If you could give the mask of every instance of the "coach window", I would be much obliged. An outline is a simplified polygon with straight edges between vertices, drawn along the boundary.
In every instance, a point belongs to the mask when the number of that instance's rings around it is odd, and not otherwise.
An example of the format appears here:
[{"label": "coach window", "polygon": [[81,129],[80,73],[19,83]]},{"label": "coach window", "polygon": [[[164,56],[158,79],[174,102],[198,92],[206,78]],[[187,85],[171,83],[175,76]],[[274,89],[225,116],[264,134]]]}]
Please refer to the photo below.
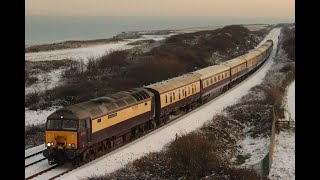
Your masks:
[{"label": "coach window", "polygon": [[167,95],[165,95],[165,100],[167,104]]},{"label": "coach window", "polygon": [[224,74],[222,74],[222,79],[224,79]]},{"label": "coach window", "polygon": [[181,97],[180,91],[179,89],[179,93],[178,97],[179,95],[179,99],[180,101]]},{"label": "coach window", "polygon": [[172,103],[172,95],[170,95],[170,103]]},{"label": "coach window", "polygon": [[173,92],[173,102],[175,99],[175,92]]},{"label": "coach window", "polygon": [[185,98],[187,95],[186,87],[185,86],[184,93]]},{"label": "coach window", "polygon": [[100,117],[97,121],[97,123],[100,123],[101,122],[101,118]]}]

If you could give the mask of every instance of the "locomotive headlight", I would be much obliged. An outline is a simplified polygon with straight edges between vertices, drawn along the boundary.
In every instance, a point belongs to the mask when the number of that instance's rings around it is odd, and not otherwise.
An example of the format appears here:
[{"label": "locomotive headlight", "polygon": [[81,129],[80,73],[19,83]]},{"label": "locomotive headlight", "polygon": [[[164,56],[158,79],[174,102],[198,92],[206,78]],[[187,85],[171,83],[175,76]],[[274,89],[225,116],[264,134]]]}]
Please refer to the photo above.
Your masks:
[{"label": "locomotive headlight", "polygon": [[47,146],[50,147],[51,145],[51,143],[47,143]]},{"label": "locomotive headlight", "polygon": [[73,144],[68,144],[69,147],[70,145],[73,149],[75,146],[75,144],[71,143]]}]

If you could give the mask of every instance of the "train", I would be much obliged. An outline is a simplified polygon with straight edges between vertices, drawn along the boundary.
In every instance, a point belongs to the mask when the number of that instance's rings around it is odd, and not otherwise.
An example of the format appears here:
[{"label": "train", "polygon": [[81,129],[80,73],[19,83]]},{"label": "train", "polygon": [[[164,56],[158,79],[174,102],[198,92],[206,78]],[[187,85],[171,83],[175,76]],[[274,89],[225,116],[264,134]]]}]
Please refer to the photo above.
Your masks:
[{"label": "train", "polygon": [[70,161],[74,165],[78,165],[86,159],[92,159],[100,153],[113,149],[126,143],[160,126],[169,122],[171,115],[177,115],[183,112],[187,112],[213,99],[234,86],[256,71],[266,60],[272,51],[273,47],[273,40],[267,40],[264,44],[257,48],[252,50],[245,54],[220,64],[211,66],[173,78],[139,88],[135,88],[125,91],[118,92],[107,96],[100,97],[59,109],[48,116],[46,121],[45,142],[45,149],[42,153],[50,165],[56,164],[60,165]]}]

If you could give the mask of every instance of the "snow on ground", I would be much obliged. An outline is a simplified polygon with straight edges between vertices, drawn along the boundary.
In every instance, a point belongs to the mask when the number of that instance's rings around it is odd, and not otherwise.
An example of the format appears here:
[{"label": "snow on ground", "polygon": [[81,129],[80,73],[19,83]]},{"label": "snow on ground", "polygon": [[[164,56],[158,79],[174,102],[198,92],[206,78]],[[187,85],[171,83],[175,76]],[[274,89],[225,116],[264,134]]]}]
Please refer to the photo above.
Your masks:
[{"label": "snow on ground", "polygon": [[37,83],[32,84],[32,85],[25,88],[25,94],[28,94],[34,92],[40,92],[54,88],[54,87],[59,85],[60,81],[61,73],[62,73],[64,69],[56,69],[58,70],[54,70],[48,73],[42,74],[40,74],[37,76],[39,80]]},{"label": "snow on ground", "polygon": [[290,114],[292,120],[295,121],[295,81],[292,83],[291,84],[288,89],[288,110]]},{"label": "snow on ground", "polygon": [[272,167],[269,175],[270,179],[275,180],[294,180],[295,178],[295,132],[288,130],[286,131],[282,131],[278,134],[276,134],[275,141],[274,157]]},{"label": "snow on ground", "polygon": [[148,39],[152,39],[156,41],[164,40],[165,39],[171,36],[176,35],[176,33],[169,33],[171,34],[163,35],[142,35],[143,38]]},{"label": "snow on ground", "polygon": [[62,107],[52,107],[47,110],[40,110],[36,111],[27,109],[26,107],[25,112],[25,126],[30,125],[35,125],[44,124],[46,122],[46,118],[52,113]]},{"label": "snow on ground", "polygon": [[69,49],[58,50],[48,51],[39,52],[25,53],[25,60],[34,61],[55,60],[69,59],[73,59],[77,60],[82,59],[86,62],[87,59],[91,57],[97,58],[110,52],[116,50],[120,50],[129,49],[136,46],[126,44],[140,40],[143,40],[152,39],[157,41],[162,40],[168,37],[173,35],[173,32],[172,34],[164,35],[143,35],[142,38],[133,39],[129,39],[122,41],[118,42],[99,45],[93,45],[95,46],[77,48]]},{"label": "snow on ground", "polygon": [[31,148],[30,148],[26,150],[25,151],[25,157],[40,151],[44,150],[45,148],[44,144],[38,146]]},{"label": "snow on ground", "polygon": [[237,102],[243,95],[247,94],[249,89],[261,83],[263,78],[273,63],[273,59],[275,55],[275,50],[277,47],[278,36],[280,32],[279,28],[271,30],[272,37],[274,41],[274,48],[267,62],[256,72],[246,80],[229,91],[195,110],[189,113],[141,138],[97,159],[70,172],[58,178],[59,179],[77,179],[94,175],[103,175],[106,173],[110,173],[125,166],[127,163],[139,158],[151,152],[159,151],[167,144],[175,139],[176,133],[189,133],[203,126],[207,122],[211,120],[214,115],[221,112],[224,108]]},{"label": "snow on ground", "polygon": [[35,155],[26,159],[25,160],[25,165],[28,165],[39,160],[43,159],[44,157],[42,153]]},{"label": "snow on ground", "polygon": [[[279,131],[281,132],[275,136],[275,144],[273,162],[269,177],[274,180],[294,180],[295,178],[295,132],[291,130],[287,130],[283,131]],[[287,109],[291,115],[291,119],[295,120],[295,82],[291,83],[288,89],[287,96],[288,109]]]},{"label": "snow on ground", "polygon": [[270,143],[270,138],[253,138],[248,135],[245,139],[240,142],[239,145],[241,145],[241,152],[238,154],[245,155],[250,155],[250,158],[246,159],[246,162],[240,166],[254,165],[263,159],[268,152],[269,151]]},{"label": "snow on ground", "polygon": [[126,45],[126,44],[134,41],[132,40],[125,40],[127,41],[122,41],[114,43],[110,43],[101,45],[97,45],[88,47],[77,48],[71,49],[55,50],[51,51],[35,52],[29,53],[25,53],[25,60],[34,61],[54,60],[73,59],[75,60],[82,59],[85,61],[89,58],[92,57],[99,57],[110,51],[115,50],[119,50],[132,48],[134,46]]}]

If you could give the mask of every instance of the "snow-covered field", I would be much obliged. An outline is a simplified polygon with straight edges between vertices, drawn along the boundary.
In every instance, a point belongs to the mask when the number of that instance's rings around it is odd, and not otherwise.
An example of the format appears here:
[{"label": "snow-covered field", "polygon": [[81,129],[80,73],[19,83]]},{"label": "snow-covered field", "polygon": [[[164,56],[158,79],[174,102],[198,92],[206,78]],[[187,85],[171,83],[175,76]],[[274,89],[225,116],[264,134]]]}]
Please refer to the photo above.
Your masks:
[{"label": "snow-covered field", "polygon": [[[274,157],[272,167],[270,172],[269,177],[274,180],[294,180],[295,178],[295,132],[291,130],[285,130],[287,131],[282,131],[278,134],[276,134],[275,139]],[[288,109],[286,109],[291,115],[292,120],[295,120],[295,82],[291,83],[288,89],[287,95]]]},{"label": "snow-covered field", "polygon": [[191,132],[203,126],[207,122],[211,120],[214,115],[221,112],[224,108],[237,102],[243,95],[247,94],[249,89],[261,83],[264,76],[274,62],[275,50],[277,46],[280,29],[276,28],[271,31],[267,38],[273,39],[274,43],[274,49],[266,63],[255,73],[245,81],[219,97],[199,108],[158,129],[149,134],[106,155],[76,169],[58,178],[59,179],[77,179],[93,175],[101,175],[112,172],[125,166],[127,163],[139,158],[150,152],[159,151],[167,144],[175,139],[176,133],[186,133]]},{"label": "snow-covered field", "polygon": [[241,147],[242,146],[240,154],[242,155],[246,155],[249,154],[250,156],[251,157],[247,159],[245,163],[240,166],[244,166],[248,167],[248,165],[254,165],[256,164],[264,158],[268,152],[270,147],[270,138],[253,138],[248,135],[245,139],[240,142]]},{"label": "snow-covered field", "polygon": [[54,87],[59,85],[62,71],[64,70],[62,69],[56,69],[58,70],[54,70],[48,73],[42,74],[40,74],[37,76],[39,80],[37,83],[33,84],[30,86],[25,88],[25,94],[28,94],[34,92],[40,92],[51,89]]},{"label": "snow-covered field", "polygon": [[82,58],[85,62],[88,58],[93,57],[98,57],[103,55],[108,52],[113,50],[128,49],[132,47],[132,46],[126,44],[131,42],[133,41],[120,41],[122,42],[104,44],[102,45],[98,45],[87,47],[78,48],[48,51],[39,52],[25,53],[25,60],[34,61],[54,60],[71,59],[77,60]]},{"label": "snow-covered field", "polygon": [[26,107],[25,112],[25,126],[31,125],[35,125],[44,124],[46,122],[46,118],[52,113],[62,107],[52,107],[47,110],[38,110],[36,111],[27,109]]},{"label": "snow-covered field", "polygon": [[91,47],[86,47],[70,49],[57,50],[49,51],[37,52],[29,53],[25,53],[25,60],[34,61],[55,60],[72,59],[77,60],[82,59],[86,62],[87,59],[91,57],[96,58],[115,50],[120,50],[129,49],[136,46],[126,44],[140,40],[145,40],[152,39],[157,41],[162,40],[168,37],[173,35],[174,34],[170,34],[168,35],[143,35],[143,38],[133,39],[129,39],[122,41],[114,43],[110,43],[106,44],[90,46]]}]

